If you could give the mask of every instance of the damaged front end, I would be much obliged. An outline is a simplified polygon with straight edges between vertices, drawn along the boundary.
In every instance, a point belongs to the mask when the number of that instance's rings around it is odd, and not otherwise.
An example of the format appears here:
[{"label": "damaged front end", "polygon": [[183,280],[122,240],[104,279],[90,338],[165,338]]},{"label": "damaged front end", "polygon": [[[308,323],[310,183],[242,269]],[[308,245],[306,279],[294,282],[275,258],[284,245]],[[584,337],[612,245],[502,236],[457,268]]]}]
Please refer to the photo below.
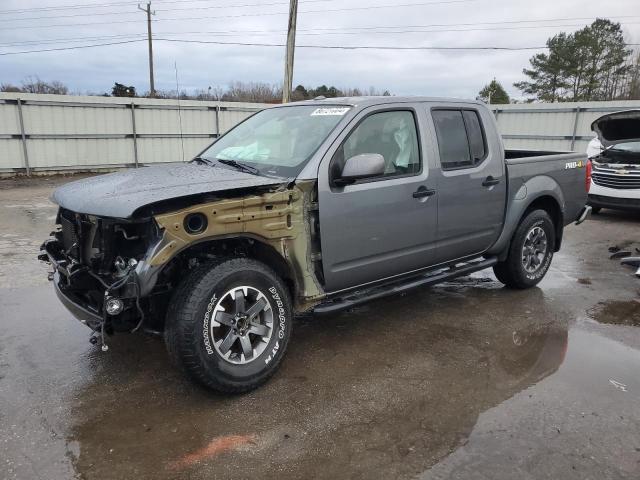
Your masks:
[{"label": "damaged front end", "polygon": [[197,196],[185,201],[179,199],[143,208],[126,220],[79,213],[61,207],[57,217],[57,229],[43,245],[39,259],[50,263],[54,269],[51,275],[58,298],[79,320],[104,337],[104,333],[144,330],[158,332],[164,328],[164,320],[174,289],[198,266],[225,257],[252,257],[269,265],[290,285],[296,309],[301,312],[310,309],[325,296],[321,283],[320,253],[315,182],[303,181],[296,184],[257,187],[231,192],[221,192],[214,196]]},{"label": "damaged front end", "polygon": [[54,283],[56,293],[64,305],[82,322],[95,331],[111,333],[115,331],[130,331],[139,329],[150,307],[148,300],[143,298],[139,274],[149,247],[160,240],[161,232],[153,219],[127,220],[107,218],[73,212],[60,207],[56,220],[57,228],[43,244],[38,258],[51,264],[53,268],[50,278]]}]

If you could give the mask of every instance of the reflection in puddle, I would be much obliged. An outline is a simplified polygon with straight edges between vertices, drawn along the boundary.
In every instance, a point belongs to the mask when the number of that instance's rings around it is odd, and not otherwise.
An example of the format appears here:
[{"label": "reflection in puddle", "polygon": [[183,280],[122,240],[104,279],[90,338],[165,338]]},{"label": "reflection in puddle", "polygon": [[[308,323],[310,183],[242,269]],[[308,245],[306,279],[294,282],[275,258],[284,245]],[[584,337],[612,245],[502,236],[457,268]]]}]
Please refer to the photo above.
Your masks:
[{"label": "reflection in puddle", "polygon": [[589,316],[600,323],[630,326],[640,326],[640,300],[623,301],[613,300],[601,301],[588,311]]},{"label": "reflection in puddle", "polygon": [[73,415],[77,421],[68,440],[79,442],[80,452],[73,465],[83,478],[127,477],[172,478],[178,474],[191,477],[330,478],[411,478],[443,458],[465,442],[481,414],[557,371],[566,354],[568,325],[546,303],[542,291],[514,292],[496,288],[491,282],[463,280],[460,284],[418,290],[401,297],[380,300],[349,313],[297,320],[287,356],[278,375],[256,392],[234,397],[216,396],[191,385],[168,365],[161,342],[125,336],[114,337],[109,354],[92,357],[97,374],[77,393]]}]

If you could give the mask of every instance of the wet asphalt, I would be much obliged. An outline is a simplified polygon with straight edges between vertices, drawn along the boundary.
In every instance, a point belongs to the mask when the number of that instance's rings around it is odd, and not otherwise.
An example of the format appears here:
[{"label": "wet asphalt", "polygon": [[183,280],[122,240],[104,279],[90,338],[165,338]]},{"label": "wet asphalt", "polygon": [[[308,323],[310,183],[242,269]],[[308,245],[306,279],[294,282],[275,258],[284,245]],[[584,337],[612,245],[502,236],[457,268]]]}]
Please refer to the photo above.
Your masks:
[{"label": "wet asphalt", "polygon": [[47,268],[35,260],[39,245],[51,230],[56,210],[46,199],[54,186],[68,179],[0,180],[0,479],[326,478],[385,479],[577,479],[640,478],[640,283],[633,270],[609,258],[608,247],[640,248],[640,215],[604,211],[583,224],[567,228],[562,251],[554,257],[551,270],[539,287],[524,291],[504,290],[489,271],[379,301],[339,314],[297,319],[283,366],[268,384],[251,393],[233,397],[217,396],[189,383],[169,364],[161,339],[143,334],[111,337],[107,353],[89,343],[90,331],[71,317],[59,303],[46,279]]}]

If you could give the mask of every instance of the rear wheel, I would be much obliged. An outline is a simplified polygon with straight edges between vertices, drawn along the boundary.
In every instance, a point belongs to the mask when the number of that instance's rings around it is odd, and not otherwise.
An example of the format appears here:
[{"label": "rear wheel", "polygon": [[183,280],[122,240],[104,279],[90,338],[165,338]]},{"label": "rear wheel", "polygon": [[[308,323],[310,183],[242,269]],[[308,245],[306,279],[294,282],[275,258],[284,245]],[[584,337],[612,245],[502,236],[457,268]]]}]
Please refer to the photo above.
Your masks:
[{"label": "rear wheel", "polygon": [[165,331],[165,341],[172,359],[192,378],[207,387],[222,393],[237,393],[254,389],[268,379],[276,370],[284,354],[291,333],[292,311],[288,291],[275,273],[265,265],[252,259],[241,258],[228,260],[198,268],[186,279],[176,292],[168,313]]},{"label": "rear wheel", "polygon": [[553,223],[548,213],[543,210],[534,210],[525,217],[517,228],[510,245],[508,255],[506,260],[495,265],[494,272],[499,281],[511,288],[523,289],[532,287],[542,280],[549,268],[553,255],[555,244],[555,231]]}]

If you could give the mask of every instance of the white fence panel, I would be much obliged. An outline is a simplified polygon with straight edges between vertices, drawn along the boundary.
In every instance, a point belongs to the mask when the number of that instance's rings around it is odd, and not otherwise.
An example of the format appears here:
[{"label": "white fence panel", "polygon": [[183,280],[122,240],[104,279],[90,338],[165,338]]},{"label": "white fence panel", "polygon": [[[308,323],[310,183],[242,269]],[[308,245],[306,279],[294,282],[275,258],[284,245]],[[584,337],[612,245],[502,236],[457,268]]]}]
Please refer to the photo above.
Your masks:
[{"label": "white fence panel", "polygon": [[634,101],[586,102],[571,103],[529,104],[490,105],[496,117],[506,148],[519,149],[569,151],[586,151],[587,144],[595,136],[590,128],[591,123],[602,115],[623,110],[640,109],[640,100]]},{"label": "white fence panel", "polygon": [[[37,171],[80,170],[123,167],[144,164],[188,160],[212,142],[216,137],[247,117],[268,105],[221,102],[184,101],[155,99],[40,95],[17,93],[0,93],[0,173],[8,173]],[[21,127],[20,112],[23,120]]]},{"label": "white fence panel", "polygon": [[[254,112],[270,105],[261,104],[104,97],[43,95],[15,93],[0,93],[0,173],[98,169],[187,160],[202,150],[220,134],[225,132]],[[593,135],[589,128],[592,121],[604,114],[627,109],[640,109],[640,101],[491,105],[507,148],[520,149],[567,151],[584,151]]]}]

